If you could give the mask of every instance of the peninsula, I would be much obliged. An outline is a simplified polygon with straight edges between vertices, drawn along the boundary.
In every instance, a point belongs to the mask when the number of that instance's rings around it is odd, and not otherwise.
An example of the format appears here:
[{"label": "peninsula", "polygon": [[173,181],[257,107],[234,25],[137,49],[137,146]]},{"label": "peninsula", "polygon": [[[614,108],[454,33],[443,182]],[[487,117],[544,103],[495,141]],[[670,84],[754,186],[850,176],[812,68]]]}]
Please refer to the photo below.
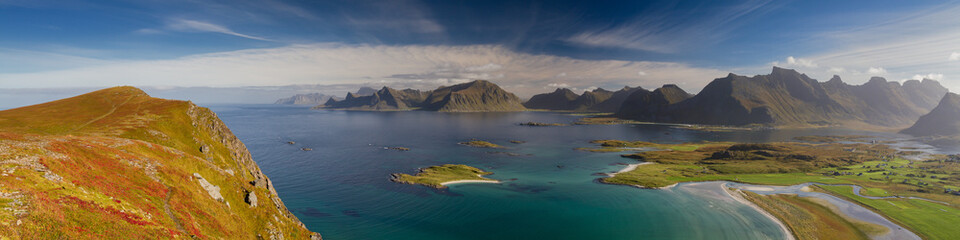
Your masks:
[{"label": "peninsula", "polygon": [[[824,185],[811,188],[866,207],[884,216],[922,237],[936,239],[949,239],[953,233],[949,224],[960,221],[960,215],[944,213],[960,213],[957,187],[960,181],[952,176],[960,171],[960,155],[934,155],[922,160],[910,160],[908,152],[900,151],[888,145],[865,142],[831,143],[776,142],[759,144],[747,143],[718,143],[714,142],[674,144],[604,140],[593,142],[600,147],[583,150],[600,152],[617,151],[643,151],[621,155],[622,157],[643,161],[643,165],[628,165],[627,169],[599,180],[604,183],[627,185],[645,188],[668,188],[683,182],[722,181],[781,186],[815,183]],[[793,221],[787,214],[793,209],[808,209],[804,212],[822,218],[841,215],[811,208],[811,200],[780,196],[760,196],[747,194],[742,196],[773,213],[789,224],[804,225]],[[844,227],[866,232],[850,234],[862,236],[874,228]],[[804,229],[804,234],[822,234],[823,228],[819,230]],[[832,221],[849,223],[850,221],[833,217]],[[850,139],[862,139],[863,136],[855,136]]]}]

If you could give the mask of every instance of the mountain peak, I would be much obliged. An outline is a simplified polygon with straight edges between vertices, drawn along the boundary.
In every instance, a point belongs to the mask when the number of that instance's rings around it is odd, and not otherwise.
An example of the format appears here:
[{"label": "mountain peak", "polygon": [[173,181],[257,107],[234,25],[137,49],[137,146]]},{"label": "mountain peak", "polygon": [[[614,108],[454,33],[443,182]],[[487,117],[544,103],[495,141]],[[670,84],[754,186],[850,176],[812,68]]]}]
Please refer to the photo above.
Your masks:
[{"label": "mountain peak", "polygon": [[775,66],[774,66],[771,72],[772,75],[799,75],[801,74],[797,71],[793,69],[782,68]]},{"label": "mountain peak", "polygon": [[888,81],[884,78],[882,77],[878,77],[874,76],[876,77],[871,77],[867,84],[886,84],[887,82]]},{"label": "mountain peak", "polygon": [[947,92],[936,107],[927,114],[920,117],[913,126],[900,132],[916,136],[946,136],[955,137],[960,136],[960,95],[951,92]]}]

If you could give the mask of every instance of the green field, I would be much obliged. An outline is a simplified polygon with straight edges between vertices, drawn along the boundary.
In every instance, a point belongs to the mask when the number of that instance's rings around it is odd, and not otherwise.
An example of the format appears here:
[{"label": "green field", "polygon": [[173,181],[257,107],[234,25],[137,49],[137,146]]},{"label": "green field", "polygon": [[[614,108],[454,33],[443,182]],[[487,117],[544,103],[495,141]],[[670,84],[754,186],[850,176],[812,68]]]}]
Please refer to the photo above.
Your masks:
[{"label": "green field", "polygon": [[886,216],[903,226],[910,228],[915,233],[927,239],[956,239],[960,238],[960,228],[957,228],[957,223],[960,223],[960,210],[952,207],[923,200],[909,199],[869,199],[857,196],[852,193],[852,187],[846,186],[818,186],[832,194],[837,195],[860,204]]}]

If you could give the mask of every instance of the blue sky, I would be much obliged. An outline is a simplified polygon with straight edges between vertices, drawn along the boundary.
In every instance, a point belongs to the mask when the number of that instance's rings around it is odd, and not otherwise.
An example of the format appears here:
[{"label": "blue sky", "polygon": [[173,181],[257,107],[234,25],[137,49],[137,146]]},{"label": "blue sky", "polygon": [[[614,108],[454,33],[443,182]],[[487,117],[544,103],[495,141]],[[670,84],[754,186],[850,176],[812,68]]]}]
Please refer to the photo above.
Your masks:
[{"label": "blue sky", "polygon": [[960,21],[954,14],[960,11],[960,2],[928,1],[580,1],[303,1],[257,0],[209,1],[183,0],[86,1],[0,0],[0,88],[83,88],[128,85],[163,88],[208,86],[215,87],[309,85],[359,85],[428,88],[480,78],[489,79],[525,96],[557,87],[568,87],[580,91],[599,87],[615,89],[626,85],[650,88],[671,82],[695,92],[712,79],[725,76],[727,72],[748,75],[767,73],[772,65],[795,68],[823,81],[836,73],[851,83],[863,83],[871,76],[882,76],[893,81],[926,77],[940,80],[949,88],[960,89]]}]

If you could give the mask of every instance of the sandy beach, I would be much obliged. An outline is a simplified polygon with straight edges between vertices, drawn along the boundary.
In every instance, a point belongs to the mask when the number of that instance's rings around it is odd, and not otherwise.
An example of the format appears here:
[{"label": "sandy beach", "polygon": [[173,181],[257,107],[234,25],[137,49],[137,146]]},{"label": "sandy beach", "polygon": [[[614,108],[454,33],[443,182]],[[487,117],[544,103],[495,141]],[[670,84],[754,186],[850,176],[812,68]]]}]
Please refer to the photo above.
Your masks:
[{"label": "sandy beach", "polygon": [[450,181],[441,183],[441,185],[445,185],[467,183],[500,183],[500,181],[494,180],[457,180],[455,181]]},{"label": "sandy beach", "polygon": [[653,164],[653,162],[641,162],[643,163],[632,164],[628,164],[627,167],[624,168],[614,173],[607,173],[608,176],[613,177],[617,174],[623,173],[635,170],[638,167],[642,165]]},{"label": "sandy beach", "polygon": [[741,189],[732,190],[727,187],[727,183],[721,184],[721,187],[730,197],[737,201],[754,209],[777,224],[784,234],[786,240],[794,240],[795,238],[788,228],[784,223],[774,216],[768,212],[744,198],[739,191]]},{"label": "sandy beach", "polygon": [[[496,180],[457,180],[453,181],[450,181],[439,183],[444,186],[452,184],[473,183],[500,183],[500,181]],[[482,176],[481,175],[477,175],[477,176],[482,178]]]}]

